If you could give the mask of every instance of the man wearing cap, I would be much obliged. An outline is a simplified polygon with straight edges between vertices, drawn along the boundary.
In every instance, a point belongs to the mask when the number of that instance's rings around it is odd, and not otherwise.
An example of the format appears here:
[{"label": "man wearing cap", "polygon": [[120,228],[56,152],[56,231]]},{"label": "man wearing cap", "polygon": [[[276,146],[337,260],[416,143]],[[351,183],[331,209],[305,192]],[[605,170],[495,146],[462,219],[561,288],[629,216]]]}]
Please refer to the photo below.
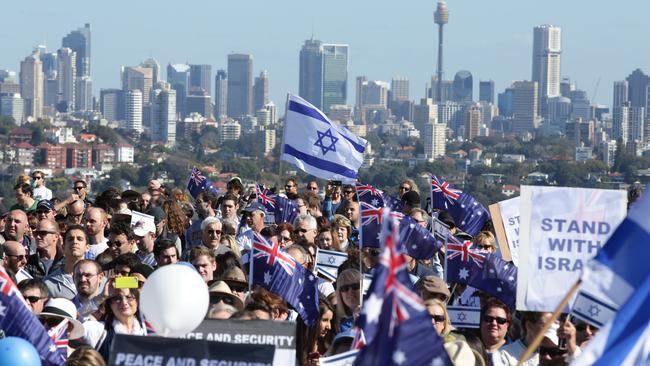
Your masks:
[{"label": "man wearing cap", "polygon": [[242,211],[247,213],[247,224],[254,232],[260,233],[264,226],[265,209],[263,205],[257,202],[253,202]]},{"label": "man wearing cap", "polygon": [[38,201],[33,198],[33,191],[31,185],[28,183],[19,183],[14,186],[15,197],[17,203],[11,206],[10,210],[15,210],[17,209],[25,211],[27,213],[31,213],[35,211],[37,206]]},{"label": "man wearing cap", "polygon": [[26,279],[31,279],[32,277],[25,269],[25,264],[26,266],[28,256],[25,248],[19,242],[10,240],[5,242],[2,247],[4,251],[3,266],[14,274],[16,279],[16,283]]},{"label": "man wearing cap", "polygon": [[140,221],[133,226],[133,231],[137,241],[137,245],[138,249],[135,253],[141,262],[153,268],[157,266],[154,254],[154,244],[156,237],[156,230],[153,217],[152,216],[150,221]]},{"label": "man wearing cap", "polygon": [[37,205],[36,212],[36,216],[38,220],[51,219],[55,219],[56,213],[54,206],[49,200],[41,200]]},{"label": "man wearing cap", "polygon": [[210,301],[210,307],[208,311],[208,317],[212,319],[227,319],[236,312],[244,309],[243,301],[238,297],[234,295],[227,284],[223,281],[217,281],[209,287]]},{"label": "man wearing cap", "polygon": [[415,287],[418,289],[423,300],[433,299],[437,299],[446,303],[450,296],[450,292],[445,283],[442,279],[436,276],[424,276],[417,282]]},{"label": "man wearing cap", "polygon": [[77,292],[76,296],[72,300],[79,312],[80,319],[89,320],[91,315],[98,309],[102,299],[101,295],[103,287],[105,284],[104,274],[99,264],[92,260],[80,260],[74,267],[73,278]]},{"label": "man wearing cap", "polygon": [[416,208],[420,208],[420,197],[418,192],[412,190],[403,194],[401,198],[403,205],[402,213],[406,214],[410,213],[412,209]]},{"label": "man wearing cap", "polygon": [[105,229],[108,224],[108,216],[102,208],[95,207],[91,207],[86,210],[85,217],[86,224],[85,226],[90,246],[90,259],[94,259],[108,248],[108,240],[104,234]]},{"label": "man wearing cap", "polygon": [[34,183],[33,194],[34,198],[38,201],[43,200],[52,200],[52,191],[45,186],[45,176],[43,172],[39,170],[37,170],[32,173],[32,178]]},{"label": "man wearing cap", "polygon": [[36,253],[29,256],[27,263],[26,268],[32,277],[40,279],[60,269],[63,265],[63,247],[62,238],[60,234],[58,226],[54,220],[49,219],[45,219],[38,222],[36,228],[33,232],[36,243]]}]

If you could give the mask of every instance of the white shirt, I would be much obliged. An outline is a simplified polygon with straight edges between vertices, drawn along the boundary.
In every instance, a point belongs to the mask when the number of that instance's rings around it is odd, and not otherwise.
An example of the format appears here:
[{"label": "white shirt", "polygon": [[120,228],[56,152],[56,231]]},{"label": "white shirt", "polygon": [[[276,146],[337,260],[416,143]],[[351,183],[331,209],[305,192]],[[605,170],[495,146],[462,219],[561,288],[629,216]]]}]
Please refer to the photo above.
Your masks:
[{"label": "white shirt", "polygon": [[108,239],[106,238],[102,238],[104,239],[100,242],[95,244],[91,244],[90,247],[89,252],[91,256],[90,260],[91,259],[95,259],[98,255],[102,253],[107,249],[108,249],[108,243],[107,245]]},{"label": "white shirt", "polygon": [[44,186],[40,186],[33,189],[33,197],[36,201],[45,200],[51,200],[53,195],[51,190],[48,188]]}]

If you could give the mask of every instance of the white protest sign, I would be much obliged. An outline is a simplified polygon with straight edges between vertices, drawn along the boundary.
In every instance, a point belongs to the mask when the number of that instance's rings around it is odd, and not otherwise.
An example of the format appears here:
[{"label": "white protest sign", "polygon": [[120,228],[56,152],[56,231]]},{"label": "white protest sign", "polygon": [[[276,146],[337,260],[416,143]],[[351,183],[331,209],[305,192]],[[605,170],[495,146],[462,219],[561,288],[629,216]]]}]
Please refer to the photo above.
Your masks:
[{"label": "white protest sign", "polygon": [[580,276],[587,260],[593,258],[626,215],[627,193],[621,190],[610,190],[558,187],[522,186],[520,205],[520,245],[518,254],[520,259],[517,284],[517,310],[539,311],[552,312]]},{"label": "white protest sign", "polygon": [[512,261],[516,266],[519,266],[519,258],[518,254],[519,250],[520,215],[520,197],[515,197],[498,203],[505,232],[508,246],[510,250]]}]

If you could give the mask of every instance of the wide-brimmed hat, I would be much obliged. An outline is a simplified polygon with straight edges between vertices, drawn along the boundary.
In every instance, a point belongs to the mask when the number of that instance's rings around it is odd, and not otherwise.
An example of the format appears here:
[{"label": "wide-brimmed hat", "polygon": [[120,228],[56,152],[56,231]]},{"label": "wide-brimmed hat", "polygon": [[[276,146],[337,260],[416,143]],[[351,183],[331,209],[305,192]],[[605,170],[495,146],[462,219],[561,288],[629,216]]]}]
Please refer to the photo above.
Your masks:
[{"label": "wide-brimmed hat", "polygon": [[233,294],[230,288],[226,282],[222,281],[216,281],[209,287],[209,291],[210,295],[214,294],[218,294],[232,299],[233,303],[232,305],[239,310],[243,310],[244,306],[243,302],[240,298]]},{"label": "wide-brimmed hat", "polygon": [[248,282],[247,282],[245,274],[241,268],[234,266],[224,271],[220,279],[230,286],[233,284],[248,286]]},{"label": "wide-brimmed hat", "polygon": [[40,317],[45,316],[56,317],[64,319],[68,319],[73,326],[71,333],[69,335],[69,339],[78,339],[84,337],[85,333],[82,323],[76,319],[77,315],[77,311],[73,302],[64,298],[51,298],[45,305],[42,311],[38,316]]},{"label": "wide-brimmed hat", "polygon": [[447,286],[443,280],[438,277],[434,276],[425,276],[419,280],[416,284],[416,288],[427,293],[443,295],[445,299],[449,299],[451,295],[449,290]]}]

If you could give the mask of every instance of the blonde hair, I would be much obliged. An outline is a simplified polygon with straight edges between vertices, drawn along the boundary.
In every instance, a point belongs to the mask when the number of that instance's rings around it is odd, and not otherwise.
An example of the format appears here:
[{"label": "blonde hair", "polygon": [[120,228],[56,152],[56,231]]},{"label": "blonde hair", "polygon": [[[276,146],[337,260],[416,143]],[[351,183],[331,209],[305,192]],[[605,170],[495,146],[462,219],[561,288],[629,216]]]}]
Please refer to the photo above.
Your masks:
[{"label": "blonde hair", "polygon": [[440,336],[443,337],[447,335],[451,332],[452,328],[450,321],[448,312],[446,308],[446,304],[442,301],[438,299],[432,298],[424,301],[424,304],[427,308],[431,306],[439,306],[443,311],[445,317],[443,330],[441,332]]},{"label": "blonde hair", "polygon": [[497,247],[496,242],[496,240],[493,234],[489,231],[480,231],[474,238],[474,244],[478,246],[489,246],[493,252],[496,252]]},{"label": "blonde hair", "polygon": [[220,245],[225,245],[230,248],[231,251],[239,258],[241,258],[241,253],[240,248],[236,241],[234,236],[232,235],[222,235]]},{"label": "blonde hair", "polygon": [[107,366],[103,358],[100,353],[91,347],[83,345],[85,346],[81,346],[71,353],[67,360],[67,366]]},{"label": "blonde hair", "polygon": [[358,283],[362,286],[361,280],[362,278],[361,274],[358,269],[349,268],[339,273],[337,278],[336,285],[336,295],[337,299],[336,306],[337,317],[340,319],[351,317],[355,309],[351,309],[346,305],[344,303],[340,291],[341,284],[344,282],[349,283]]}]

